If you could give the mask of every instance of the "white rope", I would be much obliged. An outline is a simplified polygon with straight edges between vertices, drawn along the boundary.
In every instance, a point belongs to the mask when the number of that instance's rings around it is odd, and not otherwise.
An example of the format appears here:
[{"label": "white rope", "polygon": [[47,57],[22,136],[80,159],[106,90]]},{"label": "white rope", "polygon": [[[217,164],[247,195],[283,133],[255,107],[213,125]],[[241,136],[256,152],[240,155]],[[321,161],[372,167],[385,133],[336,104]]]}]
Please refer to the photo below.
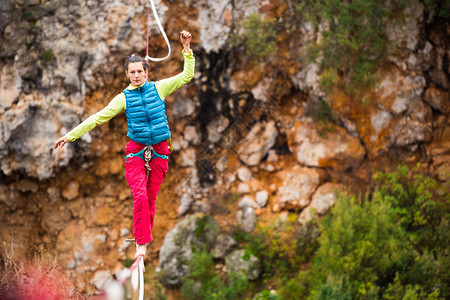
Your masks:
[{"label": "white rope", "polygon": [[143,300],[144,298],[144,277],[143,273],[145,270],[144,266],[143,257],[141,256],[136,260],[140,260],[138,262],[137,268],[134,268],[131,272],[131,285],[133,289],[134,293],[135,292],[139,289],[139,295],[138,300]]},{"label": "white rope", "polygon": [[[124,291],[124,286],[126,282],[130,279],[131,287],[135,296],[139,287],[139,300],[144,300],[144,275],[145,269],[143,256],[139,256],[134,262],[131,267],[123,270],[118,274],[117,280],[112,281],[105,287],[104,291],[108,300],[122,300],[125,298]],[[124,245],[135,240],[132,239],[126,239]]]},{"label": "white rope", "polygon": [[[153,0],[150,0],[151,5],[153,14],[155,18],[155,20],[161,33],[163,36],[168,48],[168,55],[162,58],[154,58],[149,56],[147,52],[147,54],[145,58],[145,60],[157,61],[161,61],[165,60],[170,57],[171,53],[171,49],[169,41],[165,32],[162,26],[156,10],[155,4],[154,4]],[[148,14],[147,22],[149,23],[149,16]],[[148,42],[148,35],[147,37],[147,44]],[[148,29],[147,31],[147,36],[148,34]],[[148,23],[147,26],[149,26]]]},{"label": "white rope", "polygon": [[138,266],[139,272],[139,300],[143,300],[144,298],[144,278],[143,274],[144,270],[144,265],[143,260],[142,258],[139,262]]}]

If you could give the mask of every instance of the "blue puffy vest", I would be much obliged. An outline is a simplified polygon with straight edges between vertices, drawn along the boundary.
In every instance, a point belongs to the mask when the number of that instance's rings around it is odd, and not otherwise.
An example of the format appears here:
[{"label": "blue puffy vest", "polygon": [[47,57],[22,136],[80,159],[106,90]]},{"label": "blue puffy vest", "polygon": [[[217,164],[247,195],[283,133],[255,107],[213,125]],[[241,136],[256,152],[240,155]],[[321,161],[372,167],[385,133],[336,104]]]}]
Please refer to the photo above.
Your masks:
[{"label": "blue puffy vest", "polygon": [[126,100],[126,113],[128,129],[128,137],[135,142],[147,145],[153,145],[163,141],[171,137],[168,121],[165,112],[165,103],[160,97],[157,92],[154,82],[146,82],[143,86],[132,90],[127,89],[123,90]]}]

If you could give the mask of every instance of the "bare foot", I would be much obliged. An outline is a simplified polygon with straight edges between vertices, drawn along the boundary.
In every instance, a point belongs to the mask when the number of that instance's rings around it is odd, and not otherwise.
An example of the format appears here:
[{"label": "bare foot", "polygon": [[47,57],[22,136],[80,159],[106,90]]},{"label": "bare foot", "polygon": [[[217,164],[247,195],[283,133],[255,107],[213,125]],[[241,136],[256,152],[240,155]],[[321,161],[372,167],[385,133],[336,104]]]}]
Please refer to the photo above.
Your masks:
[{"label": "bare foot", "polygon": [[137,259],[140,256],[145,256],[147,247],[147,245],[145,244],[139,245],[138,243],[136,250],[135,258]]}]

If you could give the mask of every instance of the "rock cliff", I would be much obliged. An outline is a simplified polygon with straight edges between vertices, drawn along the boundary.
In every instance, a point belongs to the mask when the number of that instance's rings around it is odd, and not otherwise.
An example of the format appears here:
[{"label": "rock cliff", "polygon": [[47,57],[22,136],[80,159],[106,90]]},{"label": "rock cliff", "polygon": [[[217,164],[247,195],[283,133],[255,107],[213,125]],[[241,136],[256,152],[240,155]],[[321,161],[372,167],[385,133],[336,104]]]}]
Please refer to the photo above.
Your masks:
[{"label": "rock cliff", "polygon": [[[155,4],[174,51],[169,61],[152,64],[149,79],[156,80],[172,76],[181,71],[183,63],[178,35],[181,29],[189,29],[193,35],[192,48],[196,57],[196,73],[193,81],[165,99],[174,144],[169,173],[158,197],[155,233],[148,260],[155,266],[165,236],[184,215],[199,212],[213,216],[223,231],[230,222],[252,230],[257,217],[288,210],[298,212],[300,222],[326,213],[334,203],[336,191],[344,186],[357,189],[370,182],[372,172],[400,162],[425,164],[437,179],[448,182],[450,174],[449,23],[429,22],[422,2],[415,0],[403,11],[405,22],[390,24],[388,40],[395,46],[378,72],[375,85],[360,97],[351,97],[337,86],[328,94],[321,87],[320,67],[314,63],[304,64],[294,58],[305,48],[304,40],[318,38],[316,29],[305,23],[295,33],[295,38],[281,35],[277,50],[270,59],[254,63],[230,42],[230,36],[240,31],[240,21],[254,13],[281,21],[289,11],[290,1],[239,0],[235,1],[167,1],[156,0]],[[30,256],[38,245],[48,250],[83,293],[92,294],[100,288],[102,283],[121,268],[125,259],[132,256],[133,250],[122,245],[125,238],[131,237],[132,198],[123,173],[127,129],[125,115],[121,114],[60,150],[52,150],[55,141],[85,118],[101,109],[128,84],[123,69],[123,59],[133,51],[145,56],[146,13],[147,1],[115,0],[5,0],[0,3],[0,213],[1,239],[13,248],[18,257]],[[150,51],[152,56],[164,56],[166,48],[153,19],[150,20]],[[324,104],[328,109],[331,122],[324,124],[316,113]]]}]

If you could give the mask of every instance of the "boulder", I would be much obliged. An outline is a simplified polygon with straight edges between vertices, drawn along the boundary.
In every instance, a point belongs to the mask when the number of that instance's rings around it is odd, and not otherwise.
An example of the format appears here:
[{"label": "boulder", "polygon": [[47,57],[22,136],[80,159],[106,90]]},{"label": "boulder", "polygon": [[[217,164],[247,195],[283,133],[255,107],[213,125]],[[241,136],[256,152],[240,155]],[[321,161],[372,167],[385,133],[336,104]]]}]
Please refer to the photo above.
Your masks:
[{"label": "boulder", "polygon": [[6,175],[10,175],[14,171],[22,173],[34,178],[45,179],[52,177],[56,168],[59,166],[67,165],[69,160],[73,155],[71,146],[66,146],[63,150],[51,151],[53,145],[59,135],[57,121],[52,116],[53,109],[46,103],[37,101],[36,95],[28,95],[26,100],[21,101],[12,109],[7,110],[4,114],[0,114],[0,154],[3,158],[0,162],[1,171]]},{"label": "boulder", "polygon": [[246,183],[239,183],[237,188],[237,192],[243,194],[250,193],[251,191],[250,185]]},{"label": "boulder", "polygon": [[233,273],[239,276],[247,278],[249,280],[256,280],[259,276],[261,272],[260,261],[257,257],[245,250],[242,249],[234,251],[225,258],[225,261],[229,275]]},{"label": "boulder", "polygon": [[259,206],[255,201],[254,199],[248,196],[244,196],[239,202],[238,207],[241,208],[251,207],[254,208],[259,208]]},{"label": "boulder", "polygon": [[278,133],[274,121],[271,121],[263,123],[258,123],[253,126],[242,143],[238,149],[238,153],[240,160],[248,166],[252,166],[256,165],[264,158],[275,143]]},{"label": "boulder", "polygon": [[432,87],[428,87],[425,91],[423,98],[430,106],[437,110],[438,110],[443,113],[449,115],[450,113],[450,94],[446,91]]},{"label": "boulder", "polygon": [[188,263],[192,258],[194,249],[200,250],[204,249],[208,251],[212,248],[213,243],[219,231],[219,227],[215,220],[201,213],[196,213],[180,221],[173,229],[168,232],[160,249],[157,271],[159,280],[165,287],[176,287],[180,286],[183,277],[190,273]]},{"label": "boulder", "polygon": [[294,126],[287,132],[287,139],[289,147],[297,161],[302,164],[313,167],[317,167],[332,168],[339,171],[345,170],[359,166],[362,162],[365,156],[365,151],[358,139],[350,135],[342,128],[336,125],[331,129],[327,131],[325,136],[321,132],[320,125],[316,124],[309,118],[305,117],[300,120],[294,122]]},{"label": "boulder", "polygon": [[252,177],[252,173],[249,168],[245,167],[240,167],[237,171],[237,176],[240,181],[245,182],[251,179]]},{"label": "boulder", "polygon": [[300,212],[302,213],[300,213],[297,221],[303,226],[314,220],[315,216],[315,212],[313,208],[309,205]]},{"label": "boulder", "polygon": [[257,85],[251,89],[251,92],[254,98],[257,99],[261,100],[265,102],[269,101],[269,91],[271,83],[270,79],[266,78],[263,78],[263,79],[259,81]]},{"label": "boulder", "polygon": [[79,182],[75,181],[70,181],[64,188],[62,192],[62,195],[68,200],[72,200],[76,198],[79,194],[79,190],[80,186]]},{"label": "boulder", "polygon": [[323,179],[323,173],[316,169],[308,168],[303,168],[295,165],[293,168],[278,172],[277,176],[281,182],[281,186],[278,188],[275,199],[274,208],[275,211],[286,209],[301,209],[307,206],[311,202],[311,197]]},{"label": "boulder", "polygon": [[253,207],[249,206],[245,206],[237,212],[237,223],[240,229],[244,231],[245,232],[249,232],[253,231],[256,225],[256,215]]},{"label": "boulder", "polygon": [[310,91],[313,95],[321,97],[326,95],[320,88],[320,84],[321,80],[320,71],[319,65],[315,63],[311,63],[307,65],[299,72],[292,77],[294,84],[301,90],[306,91]]},{"label": "boulder", "polygon": [[327,213],[335,203],[337,198],[337,192],[345,189],[345,186],[341,184],[329,183],[325,183],[319,187],[313,195],[312,200],[310,206],[314,211],[320,215],[323,215]]},{"label": "boulder", "polygon": [[219,234],[216,239],[215,244],[213,250],[213,254],[214,258],[218,259],[221,258],[225,258],[225,257],[231,249],[233,247],[237,244],[236,240],[231,236],[226,234]]},{"label": "boulder", "polygon": [[256,202],[260,208],[265,207],[267,204],[269,196],[269,193],[265,190],[261,190],[256,193]]},{"label": "boulder", "polygon": [[341,184],[329,183],[325,183],[318,188],[313,194],[311,203],[303,209],[298,218],[298,222],[302,225],[306,225],[307,224],[316,218],[316,214],[319,215],[323,215],[327,213],[334,205],[336,201],[337,197],[337,192],[345,190],[345,186]]},{"label": "boulder", "polygon": [[380,71],[379,80],[375,87],[376,96],[374,99],[380,108],[393,114],[400,114],[413,111],[410,107],[412,101],[416,101],[416,97],[420,99],[426,85],[426,80],[422,74],[404,72],[398,68],[393,67]]},{"label": "boulder", "polygon": [[444,70],[442,70],[436,67],[433,67],[429,72],[430,79],[438,86],[443,89],[448,90],[449,86],[449,80],[447,75]]},{"label": "boulder", "polygon": [[183,136],[178,134],[175,132],[174,132],[171,137],[172,141],[173,151],[176,152],[180,151],[189,147],[189,143]]},{"label": "boulder", "polygon": [[425,124],[417,120],[412,119],[405,117],[400,120],[395,126],[393,130],[393,133],[396,145],[404,147],[407,146],[413,146],[413,148],[417,147],[417,143],[422,142],[427,142],[431,141],[432,137],[432,128],[431,124]]},{"label": "boulder", "polygon": [[110,224],[115,218],[114,211],[111,207],[107,206],[101,206],[96,208],[96,221],[98,225],[102,226],[106,226]]},{"label": "boulder", "polygon": [[198,11],[198,19],[196,20],[199,31],[199,45],[208,53],[213,52],[217,52],[226,44],[233,24],[233,20],[240,20],[252,13],[258,13],[260,4],[257,0],[249,0],[239,1],[232,3],[226,0],[209,1],[205,0],[198,1],[189,1]]}]

